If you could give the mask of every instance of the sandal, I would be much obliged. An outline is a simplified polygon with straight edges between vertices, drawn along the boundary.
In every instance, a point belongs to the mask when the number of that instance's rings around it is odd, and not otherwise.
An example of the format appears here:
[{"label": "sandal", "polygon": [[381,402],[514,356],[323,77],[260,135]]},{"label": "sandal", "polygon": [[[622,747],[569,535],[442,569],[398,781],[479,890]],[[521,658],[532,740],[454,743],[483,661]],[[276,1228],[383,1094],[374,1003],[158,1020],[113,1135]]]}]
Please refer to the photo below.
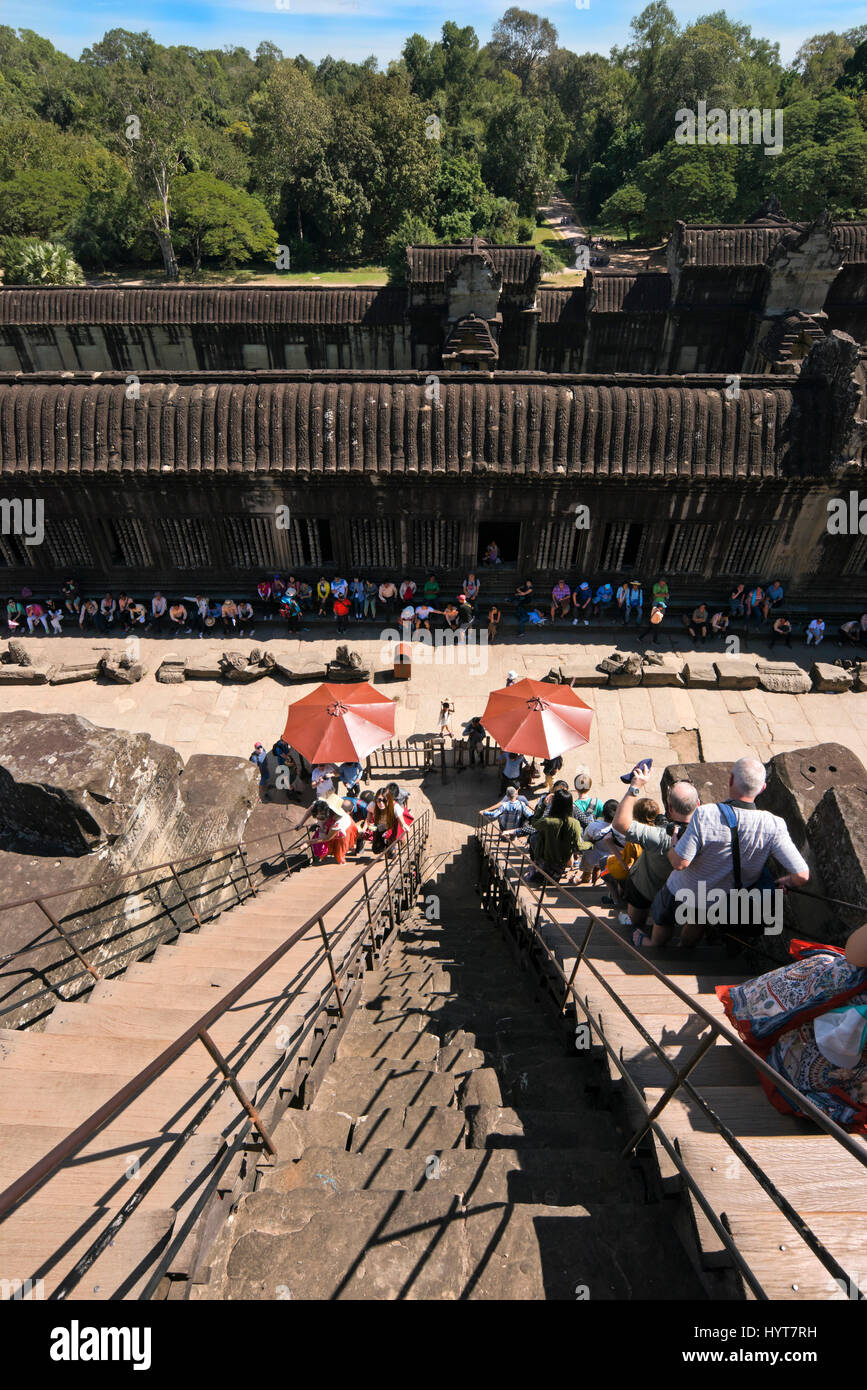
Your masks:
[{"label": "sandal", "polygon": [[637,927],[632,934],[632,944],[638,949],[644,949],[651,944],[651,939]]}]

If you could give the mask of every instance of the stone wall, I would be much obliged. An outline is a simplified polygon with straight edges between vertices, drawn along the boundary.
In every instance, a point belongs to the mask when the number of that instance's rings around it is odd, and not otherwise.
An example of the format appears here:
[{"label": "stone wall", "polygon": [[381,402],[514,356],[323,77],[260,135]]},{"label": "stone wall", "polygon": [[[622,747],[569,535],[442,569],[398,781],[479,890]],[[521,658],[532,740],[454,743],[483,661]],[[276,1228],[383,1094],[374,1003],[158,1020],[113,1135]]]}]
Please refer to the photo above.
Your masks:
[{"label": "stone wall", "polygon": [[[28,480],[7,476],[3,496],[45,503],[46,541],[33,547],[3,536],[8,593],[26,584],[48,595],[72,572],[85,589],[137,590],[142,586],[189,593],[199,586],[249,585],[261,570],[305,573],[309,577],[357,565],[377,576],[399,569],[464,570],[480,563],[478,527],[495,523],[520,528],[515,566],[543,587],[564,565],[572,577],[580,569],[594,582],[635,573],[647,582],[664,570],[675,594],[700,590],[708,602],[728,594],[730,577],[779,577],[793,598],[802,593],[817,601],[837,594],[848,573],[857,581],[863,565],[861,536],[827,534],[827,501],[857,487],[857,469],[836,479],[741,481],[633,478],[612,480],[590,475],[452,479],[347,475],[337,478],[247,473],[211,478],[41,475]],[[455,543],[446,565],[418,549],[419,525],[437,518],[449,522]],[[636,551],[631,562],[616,562],[617,538],[611,527],[635,525]],[[361,527],[378,527],[379,561],[364,554]],[[694,535],[700,548],[687,550],[689,569],[681,573],[673,547]],[[540,559],[543,540],[561,547],[563,562]],[[730,543],[742,533],[744,546],[730,567],[724,563]],[[589,529],[575,530],[575,506],[589,507]],[[277,525],[277,507],[289,507],[289,529]]]}]

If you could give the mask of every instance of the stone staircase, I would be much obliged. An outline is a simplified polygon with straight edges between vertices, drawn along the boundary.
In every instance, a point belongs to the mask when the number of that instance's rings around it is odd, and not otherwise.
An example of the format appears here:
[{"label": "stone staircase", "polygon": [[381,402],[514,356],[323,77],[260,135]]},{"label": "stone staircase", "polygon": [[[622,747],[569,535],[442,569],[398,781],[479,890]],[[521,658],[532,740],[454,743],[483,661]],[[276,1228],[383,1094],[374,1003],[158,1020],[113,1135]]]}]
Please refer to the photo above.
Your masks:
[{"label": "stone staircase", "polygon": [[425,891],[439,894],[441,921],[432,923],[419,911],[403,925],[386,962],[364,978],[362,1000],[307,1108],[287,1111],[275,1134],[279,1157],[259,1165],[259,1188],[243,1198],[216,1247],[211,1267],[189,1289],[193,1299],[418,1300],[701,1298],[703,1294],[672,1228],[667,1202],[649,1197],[643,1170],[617,1157],[627,1135],[593,1100],[594,1064],[576,1054],[533,979],[521,971],[496,928],[481,914],[473,894],[474,866],[468,847]]},{"label": "stone staircase", "polygon": [[[43,1295],[48,1298],[124,1205],[138,1192],[141,1203],[72,1291],[74,1299],[149,1297],[162,1273],[182,1282],[192,1272],[198,1247],[197,1221],[214,1200],[234,1193],[255,1148],[246,1115],[202,1044],[198,1040],[104,1127],[71,1162],[57,1171],[0,1223],[0,1267],[6,1281],[43,1279]],[[59,1004],[50,1015],[43,1031],[0,1029],[0,1191],[9,1186],[165,1050],[359,872],[358,863],[311,868],[283,880],[170,945],[159,946],[149,962],[134,964],[121,978],[99,981],[85,1001]],[[235,1069],[242,1087],[269,1123],[274,1124],[337,1017],[330,970],[316,925],[210,1027],[210,1036]],[[355,892],[324,915],[338,975],[349,962],[343,988],[348,1012],[360,995],[360,969],[351,960],[370,935],[370,924]],[[187,1132],[193,1137],[170,1153],[169,1142]],[[381,863],[368,869],[373,887],[382,872]],[[139,1190],[153,1176],[154,1184],[144,1196]]]}]

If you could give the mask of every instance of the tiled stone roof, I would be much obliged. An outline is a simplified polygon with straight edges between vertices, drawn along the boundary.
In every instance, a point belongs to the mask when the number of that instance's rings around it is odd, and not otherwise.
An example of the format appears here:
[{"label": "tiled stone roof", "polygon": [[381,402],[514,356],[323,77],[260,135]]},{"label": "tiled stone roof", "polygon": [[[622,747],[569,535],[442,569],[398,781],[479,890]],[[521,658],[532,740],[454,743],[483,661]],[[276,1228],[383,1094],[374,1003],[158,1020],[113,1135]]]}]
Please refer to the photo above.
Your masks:
[{"label": "tiled stone roof", "polygon": [[405,317],[408,300],[406,289],[395,287],[303,287],[201,287],[151,288],[128,287],[26,288],[0,288],[0,324],[98,324],[163,325],[206,324],[279,324],[400,323]]},{"label": "tiled stone roof", "polygon": [[436,390],[425,373],[395,372],[141,373],[140,399],[129,400],[124,373],[0,374],[0,473],[84,475],[314,475],[495,474],[527,479],[559,473],[613,477],[735,479],[822,475],[828,469],[832,423],[829,393],[822,378],[742,377],[737,400],[726,396],[726,377],[569,376],[553,379],[540,373],[441,373]]},{"label": "tiled stone roof", "polygon": [[668,309],[671,296],[671,281],[668,274],[653,272],[641,272],[633,274],[618,272],[597,272],[589,271],[586,282],[590,313],[639,312],[652,312],[663,313]]},{"label": "tiled stone roof", "polygon": [[412,246],[407,248],[409,279],[412,284],[444,285],[447,276],[461,258],[469,254],[482,254],[502,276],[503,290],[507,293],[531,289],[541,276],[541,256],[533,246],[491,246],[477,237],[468,242],[450,245]]}]

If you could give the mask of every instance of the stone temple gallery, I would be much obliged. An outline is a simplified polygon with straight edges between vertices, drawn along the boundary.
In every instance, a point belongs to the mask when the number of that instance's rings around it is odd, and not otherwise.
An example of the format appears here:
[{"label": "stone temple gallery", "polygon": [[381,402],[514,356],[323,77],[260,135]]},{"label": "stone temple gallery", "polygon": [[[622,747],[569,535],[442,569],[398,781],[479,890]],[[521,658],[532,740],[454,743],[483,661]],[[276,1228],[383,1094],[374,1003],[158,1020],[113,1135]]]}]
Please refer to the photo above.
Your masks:
[{"label": "stone temple gallery", "polygon": [[[856,524],[828,529],[829,510],[858,492],[865,462],[865,346],[867,342],[867,223],[792,223],[768,203],[743,225],[675,225],[665,268],[628,273],[590,270],[579,288],[543,287],[539,254],[530,246],[408,246],[405,285],[380,288],[152,288],[0,289],[0,463],[5,503],[0,558],[10,589],[33,580],[59,584],[66,575],[113,588],[232,585],[256,572],[363,572],[373,577],[435,569],[454,578],[477,565],[495,540],[506,565],[542,584],[566,569],[600,579],[664,572],[681,586],[723,592],[731,577],[780,577],[791,593],[823,598],[867,582],[867,537]],[[43,503],[44,541],[30,546],[10,523],[13,501]]]}]

